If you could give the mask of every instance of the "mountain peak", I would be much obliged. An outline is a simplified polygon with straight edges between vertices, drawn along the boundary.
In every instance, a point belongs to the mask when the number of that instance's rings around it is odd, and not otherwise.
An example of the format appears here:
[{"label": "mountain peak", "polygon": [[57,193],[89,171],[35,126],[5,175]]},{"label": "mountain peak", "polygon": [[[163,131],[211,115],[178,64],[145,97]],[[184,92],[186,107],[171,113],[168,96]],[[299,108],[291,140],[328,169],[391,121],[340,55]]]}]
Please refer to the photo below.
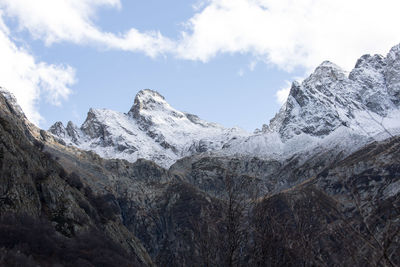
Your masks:
[{"label": "mountain peak", "polygon": [[293,82],[287,101],[276,116],[270,123],[269,127],[265,126],[253,136],[239,129],[227,129],[222,126],[204,121],[194,115],[182,112],[169,105],[164,97],[155,90],[145,89],[138,92],[133,105],[128,114],[105,109],[91,109],[85,122],[79,129],[73,125],[67,125],[67,139],[81,148],[93,150],[108,158],[123,158],[131,161],[141,158],[154,160],[161,165],[168,166],[179,158],[201,152],[211,152],[216,151],[232,155],[238,153],[262,155],[279,155],[283,157],[312,146],[321,144],[322,140],[328,137],[335,141],[338,136],[346,133],[359,136],[365,141],[370,140],[379,134],[390,135],[389,130],[400,128],[398,107],[400,103],[400,50],[400,46],[393,48],[387,58],[377,55],[366,55],[361,58],[352,72],[348,73],[335,64],[329,61],[322,62],[309,77],[301,83]]},{"label": "mountain peak", "polygon": [[399,108],[400,104],[400,49],[400,44],[393,47],[388,54],[386,60],[387,65],[386,72],[385,81],[387,85],[389,95],[391,96],[391,99]]},{"label": "mountain peak", "polygon": [[[380,131],[387,131],[379,122],[395,109],[395,105],[400,102],[400,81],[399,77],[400,69],[400,45],[392,48],[387,58],[380,55],[364,55],[357,62],[354,69],[349,74],[331,61],[325,61],[318,66],[313,73],[300,84],[293,83],[285,106],[272,121],[269,128],[279,132],[283,140],[286,141],[298,135],[305,134],[318,137],[325,137],[340,127],[344,126],[371,136]],[[369,123],[368,129],[364,126],[360,128],[360,121]]]},{"label": "mountain peak", "polygon": [[329,61],[324,61],[319,65],[311,75],[309,79],[311,78],[314,82],[315,79],[320,80],[324,79],[335,80],[340,80],[345,79],[347,75],[345,71],[340,67],[334,63],[333,63]]},{"label": "mountain peak", "polygon": [[13,93],[2,87],[0,87],[0,94],[4,96],[7,101],[7,103],[9,106],[10,111],[12,112],[20,118],[25,118],[25,115],[22,109],[19,105]]},{"label": "mountain peak", "polygon": [[330,68],[340,69],[340,67],[334,63],[328,60],[326,60],[322,62],[317,68],[323,68],[321,67]]},{"label": "mountain peak", "polygon": [[355,64],[355,69],[364,68],[369,68],[382,69],[385,64],[385,58],[381,55],[377,55],[379,54],[373,55],[367,54],[365,55],[364,55],[358,59],[356,65]]},{"label": "mountain peak", "polygon": [[65,138],[67,134],[66,131],[66,130],[62,122],[60,121],[58,121],[52,125],[49,129],[48,131],[57,136],[62,137],[60,138]]},{"label": "mountain peak", "polygon": [[151,96],[155,97],[153,96],[162,97],[160,98],[165,99],[158,91],[150,89],[146,88],[148,89],[143,89],[138,92],[137,95],[138,96]]},{"label": "mountain peak", "polygon": [[239,136],[247,136],[246,132],[237,128],[229,129],[214,123],[207,122],[194,115],[182,112],[169,105],[161,94],[154,90],[146,89],[138,92],[133,105],[128,114],[106,109],[90,109],[84,124],[79,128],[71,122],[65,127],[60,123],[56,124],[50,131],[63,139],[65,143],[75,145],[83,149],[96,151],[100,156],[108,158],[120,158],[133,161],[139,158],[144,158],[155,161],[162,166],[168,167],[178,159],[185,156],[200,152],[213,151],[220,149],[230,140]]},{"label": "mountain peak", "polygon": [[400,44],[396,44],[398,45],[393,46],[390,50],[388,54],[388,57],[391,56],[399,57],[400,55]]},{"label": "mountain peak", "polygon": [[146,102],[158,101],[165,101],[165,98],[160,93],[155,90],[149,89],[143,89],[138,92],[135,98],[135,102],[137,102],[137,101],[142,103]]},{"label": "mountain peak", "polygon": [[134,103],[129,112],[129,114],[135,116],[142,110],[151,110],[155,109],[160,106],[165,106],[169,104],[165,101],[164,95],[163,97],[161,94],[154,90],[148,89],[144,89],[140,91],[139,91],[136,96],[134,102]]}]

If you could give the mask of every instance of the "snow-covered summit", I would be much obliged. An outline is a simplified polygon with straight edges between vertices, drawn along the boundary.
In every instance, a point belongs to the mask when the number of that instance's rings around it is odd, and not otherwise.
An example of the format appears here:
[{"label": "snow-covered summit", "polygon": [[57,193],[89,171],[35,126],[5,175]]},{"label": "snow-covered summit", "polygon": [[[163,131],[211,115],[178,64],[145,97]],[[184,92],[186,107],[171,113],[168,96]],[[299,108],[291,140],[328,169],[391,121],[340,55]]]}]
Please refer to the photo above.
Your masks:
[{"label": "snow-covered summit", "polygon": [[202,120],[197,116],[179,111],[172,107],[165,99],[165,98],[156,91],[147,89],[138,92],[135,98],[134,104],[131,108],[128,114],[133,118],[139,122],[143,129],[147,130],[156,124],[159,125],[164,125],[168,127],[172,126],[180,128],[180,131],[190,130],[191,128],[200,126],[204,128],[214,128],[223,129],[223,127],[215,123],[212,123]]},{"label": "snow-covered summit", "polygon": [[90,109],[86,119],[80,128],[69,122],[66,129],[61,122],[55,123],[48,131],[61,138],[68,144],[77,146],[82,149],[91,150],[106,158],[122,158],[134,162],[138,157],[153,160],[162,166],[167,167],[183,156],[187,156],[196,153],[221,149],[224,144],[233,138],[249,136],[244,130],[237,128],[227,129],[220,125],[202,120],[195,115],[184,113],[175,109],[167,103],[164,97],[157,92],[149,89],[140,91],[136,96],[132,107],[127,114],[105,109]]},{"label": "snow-covered summit", "polygon": [[252,136],[234,140],[225,146],[224,154],[247,154],[251,155],[289,157],[295,153],[323,147],[346,146],[354,149],[373,140],[400,134],[400,44],[391,49],[386,57],[379,55],[364,55],[357,62],[354,68],[349,74],[333,63],[326,61],[316,68],[314,72],[301,83],[293,82],[287,101],[265,129]]},{"label": "snow-covered summit", "polygon": [[163,111],[169,110],[173,110],[173,108],[168,104],[163,96],[156,91],[149,89],[145,89],[138,92],[135,98],[134,103],[129,112],[129,114],[133,116],[134,117],[140,113],[141,112],[148,110],[148,111],[155,110],[165,110]]},{"label": "snow-covered summit", "polygon": [[133,161],[139,158],[150,159],[165,167],[169,166],[181,157],[203,152],[209,152],[225,155],[248,155],[279,159],[289,158],[295,154],[310,154],[317,149],[321,150],[334,149],[338,151],[353,150],[372,141],[400,134],[400,44],[391,49],[386,57],[379,55],[364,55],[357,62],[354,69],[349,73],[343,70],[332,62],[326,61],[316,68],[314,72],[301,83],[293,82],[287,101],[271,121],[269,125],[251,135],[238,128],[227,129],[217,124],[204,121],[196,116],[176,110],[166,102],[165,98],[155,91],[147,89],[139,92],[130,111],[127,114],[105,109],[90,109],[86,120],[80,128],[69,122],[66,128],[61,123],[57,123],[50,128],[51,132],[61,138],[67,143],[89,150],[93,150],[102,156],[108,158],[122,158]]}]

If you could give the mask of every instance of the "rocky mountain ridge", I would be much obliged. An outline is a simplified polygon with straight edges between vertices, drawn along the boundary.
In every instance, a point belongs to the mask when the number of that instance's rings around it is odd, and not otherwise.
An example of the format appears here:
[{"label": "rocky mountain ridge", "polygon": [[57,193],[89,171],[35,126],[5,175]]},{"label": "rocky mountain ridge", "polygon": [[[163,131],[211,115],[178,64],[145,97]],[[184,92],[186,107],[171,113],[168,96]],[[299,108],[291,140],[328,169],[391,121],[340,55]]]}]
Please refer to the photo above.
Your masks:
[{"label": "rocky mountain ridge", "polygon": [[251,135],[238,128],[227,129],[219,125],[201,120],[197,116],[181,112],[170,106],[160,94],[155,91],[147,89],[139,92],[130,111],[126,114],[104,109],[90,109],[86,120],[80,128],[69,122],[65,128],[60,121],[56,123],[48,130],[66,143],[87,150],[92,150],[106,158],[121,158],[133,162],[139,158],[152,160],[167,168],[180,158],[200,153],[214,154],[228,156],[236,155],[254,156],[284,160],[298,154],[305,154],[318,148],[335,149],[339,152],[347,149],[349,153],[375,140],[381,140],[400,133],[400,112],[399,108],[400,86],[398,79],[400,72],[400,44],[391,49],[386,57],[378,55],[365,55],[360,58],[351,72],[347,73],[331,62],[324,62],[307,78],[301,83],[293,82],[288,99],[279,112],[263,130]]},{"label": "rocky mountain ridge", "polygon": [[0,93],[0,250],[0,266],[52,266],[56,265],[71,266],[82,266],[118,264],[125,266],[153,266],[152,261],[141,243],[123,224],[112,203],[116,199],[110,195],[92,190],[86,183],[81,181],[77,173],[67,172],[64,168],[45,148],[44,140],[48,140],[48,146],[52,143],[51,136],[47,132],[36,128],[28,122],[22,111],[18,106],[14,97],[7,91],[1,88]]},{"label": "rocky mountain ridge", "polygon": [[[28,121],[10,93],[2,89],[0,93],[0,232],[0,265],[39,266],[69,265],[76,266],[267,266],[400,266],[400,161],[400,139],[398,130],[399,49],[398,45],[386,56],[363,56],[349,76],[332,63],[325,62],[302,84],[295,83],[286,104],[264,131],[250,136],[203,121],[194,116],[180,112],[170,107],[158,93],[148,90],[139,93],[131,110],[126,114],[105,110],[91,110],[85,123],[79,128],[69,122],[66,128],[59,123],[54,126],[51,133],[37,128]],[[116,155],[131,160],[143,155],[172,167],[167,170],[148,160],[140,159],[133,163],[123,159],[106,159],[91,151],[96,149],[112,158]]]},{"label": "rocky mountain ridge", "polygon": [[126,159],[132,162],[139,158],[143,158],[155,161],[162,166],[168,167],[180,158],[196,153],[220,149],[229,140],[238,136],[248,136],[246,132],[238,128],[227,129],[217,124],[204,121],[194,115],[181,112],[170,106],[160,94],[155,91],[147,89],[139,92],[136,96],[132,107],[127,114],[105,109],[90,109],[86,119],[80,128],[69,122],[65,128],[61,122],[55,123],[48,131],[59,137],[67,144],[73,145],[82,149],[91,150],[106,158],[119,158]]},{"label": "rocky mountain ridge", "polygon": [[378,55],[365,55],[360,58],[352,71],[347,73],[335,64],[327,61],[323,62],[312,74],[301,83],[293,82],[287,101],[277,114],[263,130],[252,136],[235,139],[225,145],[224,155],[235,154],[265,156],[273,157],[279,159],[286,159],[296,154],[306,154],[310,151],[323,148],[327,150],[335,149],[340,152],[345,151],[349,153],[373,141],[380,140],[396,135],[400,132],[400,113],[399,96],[400,86],[397,78],[400,74],[400,44],[392,48],[386,57]]},{"label": "rocky mountain ridge", "polygon": [[[108,263],[108,266],[232,266],[337,266],[342,264],[350,266],[395,266],[400,264],[399,251],[400,181],[399,149],[400,141],[399,136],[371,143],[347,157],[319,153],[305,160],[298,155],[284,162],[253,157],[223,157],[196,155],[181,159],[167,171],[150,161],[139,160],[134,163],[119,159],[106,160],[92,152],[84,151],[57,143],[53,135],[27,125],[23,115],[13,108],[11,95],[4,97],[0,94],[0,168],[0,234],[0,264],[20,263],[24,266],[51,266],[55,264],[86,266]],[[111,239],[92,239],[98,235],[88,231],[92,226],[101,231]],[[119,242],[126,252],[107,246],[100,245]],[[25,212],[42,221],[29,221],[21,213]]]}]

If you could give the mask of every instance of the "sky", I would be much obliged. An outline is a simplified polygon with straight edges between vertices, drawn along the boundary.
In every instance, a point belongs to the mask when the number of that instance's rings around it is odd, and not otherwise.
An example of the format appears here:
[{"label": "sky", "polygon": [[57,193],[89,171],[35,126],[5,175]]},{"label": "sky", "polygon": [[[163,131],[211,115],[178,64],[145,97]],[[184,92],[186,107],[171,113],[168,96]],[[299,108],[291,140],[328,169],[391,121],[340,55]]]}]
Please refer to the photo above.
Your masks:
[{"label": "sky", "polygon": [[56,121],[66,122],[70,120],[79,125],[84,121],[89,108],[106,108],[128,113],[138,90],[149,88],[160,92],[172,106],[179,110],[195,114],[206,120],[219,123],[227,127],[238,126],[250,131],[260,127],[271,119],[285,101],[292,81],[305,79],[323,60],[330,60],[349,72],[362,54],[386,54],[392,46],[400,43],[400,15],[400,1],[396,0],[209,0],[39,0],[0,0],[0,85],[13,93],[29,119],[41,128],[47,129]]}]

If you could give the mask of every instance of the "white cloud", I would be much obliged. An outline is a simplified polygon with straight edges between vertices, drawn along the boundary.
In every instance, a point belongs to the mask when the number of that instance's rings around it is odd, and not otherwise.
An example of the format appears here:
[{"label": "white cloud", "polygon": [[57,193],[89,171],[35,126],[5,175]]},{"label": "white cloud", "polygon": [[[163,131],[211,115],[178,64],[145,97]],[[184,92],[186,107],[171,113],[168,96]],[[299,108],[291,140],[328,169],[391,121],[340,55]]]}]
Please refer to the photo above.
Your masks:
[{"label": "white cloud", "polygon": [[38,102],[41,96],[44,96],[48,102],[55,105],[59,105],[61,100],[66,99],[71,92],[68,86],[73,84],[75,72],[71,67],[67,66],[52,65],[42,62],[36,62],[35,58],[25,49],[16,45],[11,39],[9,30],[5,25],[0,14],[0,86],[10,90],[16,97],[20,105],[29,119],[36,124],[39,124],[43,119],[38,110]]},{"label": "white cloud", "polygon": [[159,32],[151,31],[145,33],[141,33],[134,28],[123,34],[117,34],[101,31],[93,22],[97,9],[102,6],[116,8],[120,8],[121,4],[119,0],[37,0],[33,1],[19,0],[0,0],[0,6],[5,10],[7,15],[18,18],[20,29],[24,29],[29,30],[33,37],[39,39],[43,39],[47,45],[57,42],[66,41],[78,44],[92,44],[99,45],[105,48],[143,52],[152,57],[164,52],[172,50],[174,43],[167,38],[163,37]]},{"label": "white cloud", "polygon": [[385,53],[394,45],[400,42],[400,17],[397,12],[400,8],[400,1],[396,0],[303,0],[205,0],[206,6],[193,16],[187,23],[188,30],[183,33],[178,48],[178,55],[183,58],[193,60],[208,61],[219,53],[248,53],[263,57],[266,61],[286,70],[299,66],[311,70],[324,60],[330,60],[347,69],[351,69],[354,65],[357,58],[364,53]]},{"label": "white cloud", "polygon": [[142,52],[152,57],[162,54],[172,54],[182,59],[208,61],[220,53],[247,53],[253,56],[256,61],[264,61],[289,71],[298,66],[311,70],[324,60],[330,60],[348,70],[352,68],[357,58],[364,53],[385,53],[394,45],[400,42],[400,17],[397,12],[400,8],[400,1],[396,0],[270,0],[199,0],[193,5],[194,15],[184,23],[185,27],[176,41],[165,37],[158,31],[141,32],[134,28],[124,33],[112,33],[103,31],[93,23],[99,7],[124,8],[119,0],[0,0],[0,8],[3,8],[8,16],[17,17],[21,29],[28,29],[35,38],[42,39],[49,45],[55,42],[66,41],[82,45],[89,44],[111,49]]},{"label": "white cloud", "polygon": [[[397,12],[400,8],[400,1],[396,0],[251,0],[198,0],[194,6],[194,15],[182,25],[186,26],[175,41],[167,38],[157,31],[141,32],[134,28],[124,33],[114,33],[102,31],[94,22],[99,7],[122,8],[121,0],[0,0],[0,7],[8,17],[16,18],[20,29],[29,31],[34,38],[41,39],[48,45],[65,41],[81,45],[95,45],[103,48],[141,52],[153,57],[162,54],[170,54],[183,59],[207,62],[217,55],[223,53],[236,54],[249,54],[252,58],[248,70],[254,70],[257,62],[266,62],[288,71],[300,66],[309,72],[324,60],[330,60],[348,70],[353,67],[358,57],[365,53],[379,53],[384,54],[394,45],[400,42],[400,17]],[[74,81],[74,71],[70,67],[49,65],[45,63],[37,63],[29,52],[11,42],[7,28],[3,24],[0,36],[0,56],[4,59],[0,69],[0,84],[13,89],[26,113],[37,123],[41,118],[36,106],[40,93],[45,93],[48,101],[54,104],[59,104],[61,99],[65,99],[71,91],[67,87]],[[289,89],[285,87],[278,91],[276,95],[279,102],[283,103],[286,99]],[[238,74],[243,75],[245,70],[241,69]],[[3,62],[12,62],[7,65]]]}]

